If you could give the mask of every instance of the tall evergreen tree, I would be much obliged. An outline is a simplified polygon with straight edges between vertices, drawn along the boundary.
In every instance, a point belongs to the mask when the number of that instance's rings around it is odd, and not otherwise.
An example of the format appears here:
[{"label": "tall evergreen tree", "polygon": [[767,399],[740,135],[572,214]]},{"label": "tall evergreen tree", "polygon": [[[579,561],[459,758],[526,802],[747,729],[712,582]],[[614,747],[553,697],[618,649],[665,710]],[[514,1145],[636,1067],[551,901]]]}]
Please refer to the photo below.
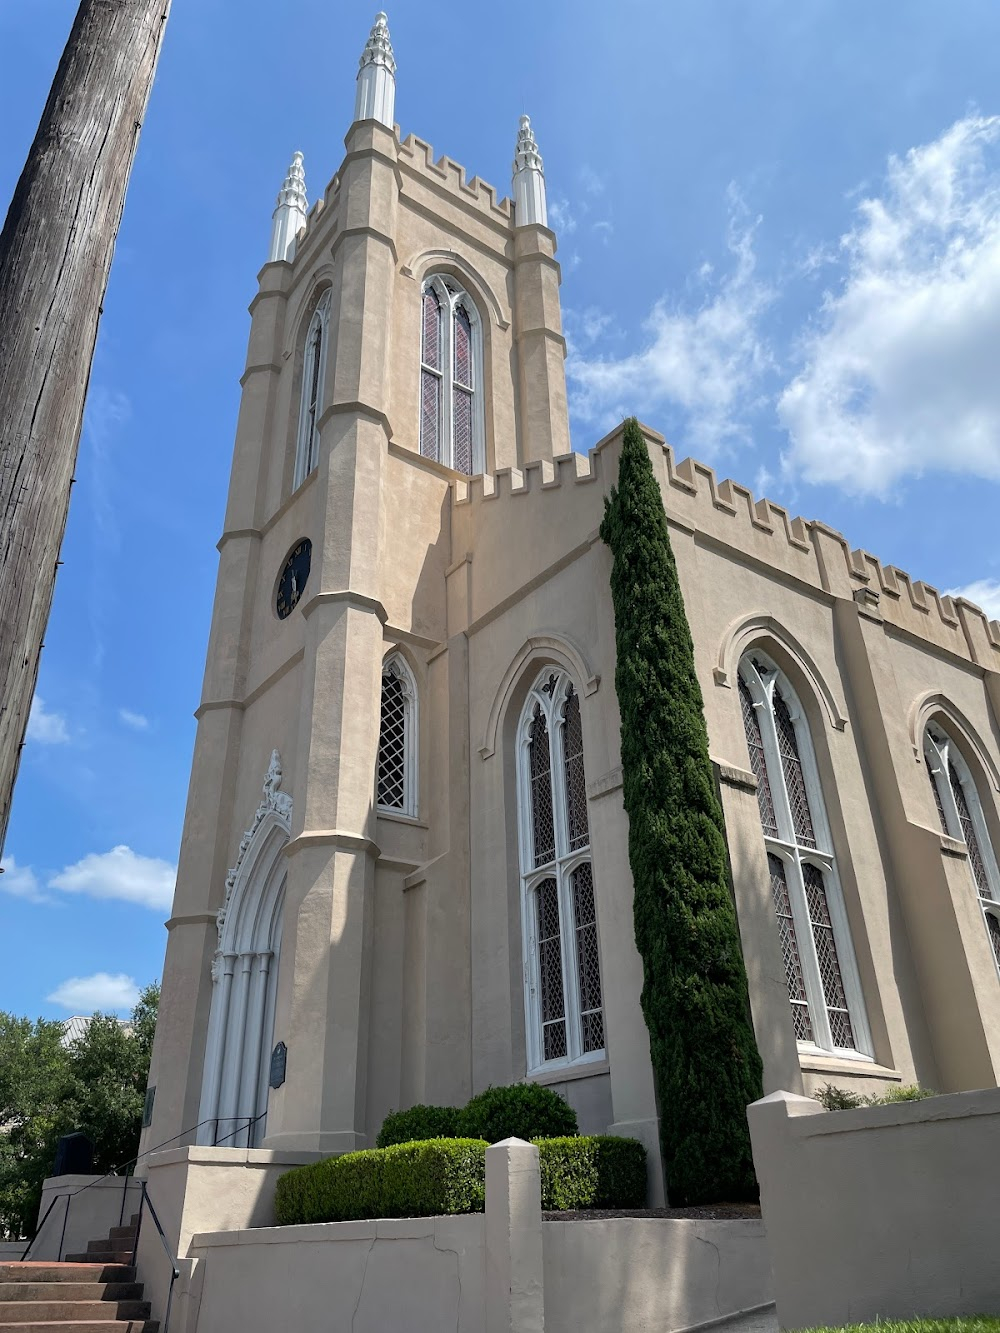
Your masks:
[{"label": "tall evergreen tree", "polygon": [[762,1095],[761,1063],[750,1021],[747,982],[734,906],[729,889],[723,819],[711,765],[701,691],[695,673],[693,646],[668,533],[662,498],[639,424],[633,417],[625,425],[618,484],[607,503],[601,534],[614,556],[611,584],[616,626],[616,687],[620,709],[624,801],[629,820],[629,855],[634,884],[634,925],[644,971],[642,998],[660,1110],[661,1142],[668,1194],[675,1205],[757,1197],[745,1108]]}]

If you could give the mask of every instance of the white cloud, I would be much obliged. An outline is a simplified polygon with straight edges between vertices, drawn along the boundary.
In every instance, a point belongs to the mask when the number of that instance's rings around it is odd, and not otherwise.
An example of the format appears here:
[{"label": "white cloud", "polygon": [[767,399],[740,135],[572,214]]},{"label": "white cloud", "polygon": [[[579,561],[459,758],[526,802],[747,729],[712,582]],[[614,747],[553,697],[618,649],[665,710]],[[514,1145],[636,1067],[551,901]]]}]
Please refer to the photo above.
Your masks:
[{"label": "white cloud", "polygon": [[565,197],[555,196],[548,201],[547,210],[547,217],[550,228],[561,237],[568,237],[577,229],[577,221],[570,203]]},{"label": "white cloud", "polygon": [[985,579],[977,580],[963,586],[946,590],[949,596],[964,598],[978,605],[989,618],[1000,621],[1000,579]]},{"label": "white cloud", "polygon": [[802,341],[803,367],[779,398],[779,415],[791,438],[783,465],[812,482],[835,482],[849,492],[886,495],[898,479],[936,469],[1000,480],[1000,376],[996,364],[1000,339],[1000,118],[971,116],[957,122],[937,140],[890,159],[882,191],[858,203],[855,225],[839,244],[847,272],[840,289],[827,295],[816,325]]},{"label": "white cloud", "polygon": [[48,901],[42,892],[36,875],[30,866],[18,866],[13,856],[0,859],[0,865],[4,873],[0,875],[0,891],[33,902],[43,902]]},{"label": "white cloud", "polygon": [[58,713],[47,711],[41,697],[36,694],[32,701],[27,730],[27,739],[42,744],[61,744],[68,743],[70,738],[65,717]]},{"label": "white cloud", "polygon": [[732,260],[730,271],[720,276],[703,264],[697,276],[704,294],[700,304],[692,308],[660,299],[645,322],[646,344],[639,352],[619,358],[586,356],[571,344],[567,365],[573,413],[606,429],[629,413],[656,417],[666,403],[678,405],[686,415],[684,446],[715,452],[720,445],[747,437],[748,431],[741,418],[755,397],[759,378],[772,362],[758,325],[773,293],[756,278],[753,233],[756,224],[748,224],[738,194],[730,190],[731,216],[728,245]]},{"label": "white cloud", "polygon": [[170,909],[177,868],[164,860],[142,856],[122,844],[103,854],[91,853],[73,865],[65,868],[49,880],[49,887],[72,893],[81,893],[97,899],[116,899],[139,904],[155,910]]},{"label": "white cloud", "polygon": [[64,981],[47,997],[48,1001],[62,1006],[70,1011],[90,1013],[96,1010],[107,1011],[132,1009],[138,1000],[139,990],[134,978],[123,973],[113,974],[99,972],[88,977],[71,977]]},{"label": "white cloud", "polygon": [[149,729],[150,724],[148,718],[141,714],[125,708],[120,708],[118,714],[120,720],[123,724],[136,731],[145,731]]}]

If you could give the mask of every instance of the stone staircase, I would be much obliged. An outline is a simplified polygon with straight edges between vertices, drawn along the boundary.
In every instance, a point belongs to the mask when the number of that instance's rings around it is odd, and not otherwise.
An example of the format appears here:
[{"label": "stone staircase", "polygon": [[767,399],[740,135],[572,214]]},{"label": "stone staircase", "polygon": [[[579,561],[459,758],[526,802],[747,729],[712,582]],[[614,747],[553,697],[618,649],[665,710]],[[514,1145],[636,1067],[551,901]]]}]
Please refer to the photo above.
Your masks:
[{"label": "stone staircase", "polygon": [[107,1237],[89,1243],[87,1253],[69,1255],[64,1263],[34,1262],[0,1263],[0,1333],[107,1333],[158,1333],[159,1323],[149,1318],[150,1310],[132,1264],[138,1218],[133,1216],[128,1226],[112,1228]]}]

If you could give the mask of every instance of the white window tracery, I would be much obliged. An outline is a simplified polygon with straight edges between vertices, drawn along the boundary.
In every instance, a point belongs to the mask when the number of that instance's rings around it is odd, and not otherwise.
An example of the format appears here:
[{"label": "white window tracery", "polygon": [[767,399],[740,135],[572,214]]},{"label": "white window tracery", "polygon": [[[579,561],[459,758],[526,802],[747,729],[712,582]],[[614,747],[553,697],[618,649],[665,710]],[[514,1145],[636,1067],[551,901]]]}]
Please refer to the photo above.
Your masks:
[{"label": "white window tracery", "polygon": [[528,1071],[600,1059],[606,1046],[579,697],[568,674],[550,665],[538,676],[522,711],[518,733],[518,795],[527,1059]]},{"label": "white window tracery", "polygon": [[944,834],[965,844],[973,883],[980,905],[996,965],[1000,970],[1000,873],[975,782],[958,747],[937,723],[929,723],[924,734],[924,756],[941,828]]},{"label": "white window tracery", "polygon": [[789,682],[763,654],[753,651],[740,662],[738,688],[751,766],[757,781],[757,796],[794,1029],[800,1048],[871,1057],[871,1048],[860,983],[807,721]]},{"label": "white window tracery", "polygon": [[451,277],[435,273],[424,281],[421,302],[420,434],[420,454],[468,475],[483,472],[485,465],[482,381],[482,332],[480,318],[474,302]]},{"label": "white window tracery", "polygon": [[331,294],[329,288],[321,298],[309,324],[304,349],[302,382],[293,485],[296,489],[317,465],[319,444],[318,421],[322,408],[326,364]]},{"label": "white window tracery", "polygon": [[379,811],[417,817],[417,692],[412,674],[404,658],[397,652],[385,661],[382,672],[380,730],[376,783],[377,807]]}]

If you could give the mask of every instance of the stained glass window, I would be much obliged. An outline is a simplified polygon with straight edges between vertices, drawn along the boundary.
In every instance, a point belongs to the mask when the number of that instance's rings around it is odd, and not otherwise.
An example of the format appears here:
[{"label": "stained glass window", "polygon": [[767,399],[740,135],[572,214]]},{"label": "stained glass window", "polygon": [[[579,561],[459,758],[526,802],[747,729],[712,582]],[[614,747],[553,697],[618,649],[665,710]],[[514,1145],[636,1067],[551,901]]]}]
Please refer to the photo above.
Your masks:
[{"label": "stained glass window", "polygon": [[321,299],[309,323],[303,351],[301,399],[293,483],[297,488],[318,464],[319,444],[318,420],[321,414],[326,354],[326,342],[331,294],[327,291]]},{"label": "stained glass window", "polygon": [[605,1033],[594,878],[589,848],[589,826],[580,699],[566,673],[548,666],[536,680],[522,712],[519,759],[522,882],[526,952],[526,1013],[530,1068],[594,1058],[604,1051]]},{"label": "stained glass window", "polygon": [[771,892],[796,1040],[826,1049],[869,1053],[867,1037],[860,1037],[856,1017],[863,1008],[822,801],[808,727],[789,684],[771,663],[757,653],[740,664],[739,697],[751,768],[756,779],[758,804],[767,855]]},{"label": "stained glass window", "polygon": [[422,454],[468,475],[483,469],[482,446],[481,406],[477,398],[481,352],[478,317],[468,297],[449,276],[435,275],[425,282],[422,301],[420,417],[420,449]]}]

